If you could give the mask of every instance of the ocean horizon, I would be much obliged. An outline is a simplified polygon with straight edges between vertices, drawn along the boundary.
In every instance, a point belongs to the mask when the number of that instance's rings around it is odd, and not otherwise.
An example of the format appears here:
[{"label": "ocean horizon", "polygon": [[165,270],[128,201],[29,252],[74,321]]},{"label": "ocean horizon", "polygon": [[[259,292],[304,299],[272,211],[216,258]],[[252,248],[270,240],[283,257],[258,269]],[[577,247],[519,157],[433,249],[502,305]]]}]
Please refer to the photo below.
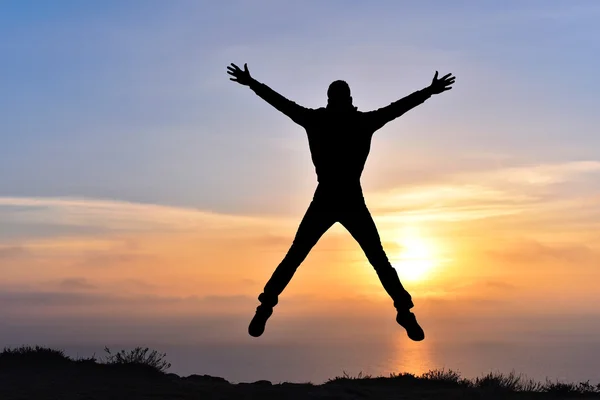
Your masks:
[{"label": "ocean horizon", "polygon": [[[289,382],[319,384],[346,373],[351,376],[364,375],[387,376],[391,373],[411,373],[417,375],[432,369],[452,370],[460,373],[463,378],[474,378],[493,372],[521,374],[528,378],[543,382],[547,380],[575,383],[589,381],[594,384],[600,383],[600,340],[585,342],[558,340],[512,342],[504,341],[482,341],[470,343],[425,341],[421,342],[412,342],[402,337],[395,343],[370,343],[363,341],[337,343],[333,342],[285,344],[264,343],[240,344],[209,343],[198,345],[147,345],[152,349],[166,354],[165,359],[172,364],[168,372],[183,376],[195,374],[217,376],[234,383],[268,380],[274,383]],[[105,356],[104,346],[66,346],[51,346],[63,349],[67,355],[74,357]],[[108,346],[113,352],[133,346]]]}]

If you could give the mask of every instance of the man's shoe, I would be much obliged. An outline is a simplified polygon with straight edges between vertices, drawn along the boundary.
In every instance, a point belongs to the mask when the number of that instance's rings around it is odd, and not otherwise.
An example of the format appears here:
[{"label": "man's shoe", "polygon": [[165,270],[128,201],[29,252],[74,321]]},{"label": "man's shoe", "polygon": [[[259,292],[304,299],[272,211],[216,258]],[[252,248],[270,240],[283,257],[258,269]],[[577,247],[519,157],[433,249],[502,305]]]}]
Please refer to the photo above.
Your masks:
[{"label": "man's shoe", "polygon": [[261,336],[264,332],[266,323],[268,319],[273,313],[273,308],[261,304],[257,307],[255,315],[250,324],[248,329],[248,333],[253,337],[257,337]]},{"label": "man's shoe", "polygon": [[397,323],[406,329],[409,338],[414,341],[422,341],[425,336],[423,330],[418,323],[415,316],[412,312],[408,311],[399,311],[396,318]]}]

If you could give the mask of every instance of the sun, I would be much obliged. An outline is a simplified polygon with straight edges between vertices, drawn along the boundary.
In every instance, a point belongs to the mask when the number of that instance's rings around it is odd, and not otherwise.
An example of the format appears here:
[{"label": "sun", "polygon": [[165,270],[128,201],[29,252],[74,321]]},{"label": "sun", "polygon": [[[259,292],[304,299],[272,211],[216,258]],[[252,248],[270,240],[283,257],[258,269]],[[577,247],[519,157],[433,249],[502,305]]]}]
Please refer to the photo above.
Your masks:
[{"label": "sun", "polygon": [[424,237],[415,228],[408,228],[402,232],[395,241],[400,247],[398,254],[391,260],[393,267],[397,270],[401,280],[417,282],[426,280],[429,276],[431,271],[436,267],[437,263],[436,251],[435,246],[432,241]]}]

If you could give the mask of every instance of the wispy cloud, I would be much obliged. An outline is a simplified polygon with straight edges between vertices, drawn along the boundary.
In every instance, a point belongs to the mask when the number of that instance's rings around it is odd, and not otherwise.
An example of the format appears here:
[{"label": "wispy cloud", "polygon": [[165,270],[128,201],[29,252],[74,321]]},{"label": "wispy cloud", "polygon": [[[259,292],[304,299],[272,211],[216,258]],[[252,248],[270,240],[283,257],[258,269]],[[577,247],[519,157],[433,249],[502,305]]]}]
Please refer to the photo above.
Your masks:
[{"label": "wispy cloud", "polygon": [[542,186],[546,186],[591,177],[588,175],[600,174],[600,161],[591,160],[585,161],[577,161],[549,164],[534,164],[527,166],[510,167],[493,170],[479,171],[470,175],[474,179],[482,181],[489,181],[496,184],[503,182],[535,187]]},{"label": "wispy cloud", "polygon": [[[95,226],[118,231],[145,231],[168,230],[184,231],[225,230],[238,228],[265,227],[274,223],[275,219],[220,214],[189,208],[164,206],[160,205],[91,199],[31,197],[0,197],[0,218],[4,218],[25,223],[42,223],[72,226]],[[15,207],[19,207],[18,213],[11,210]]]},{"label": "wispy cloud", "polygon": [[532,240],[516,243],[503,250],[498,250],[489,252],[490,255],[506,262],[513,264],[537,265],[538,264],[551,262],[566,265],[572,265],[572,270],[586,266],[593,266],[600,265],[600,254],[596,251],[588,246],[581,244],[546,244]]},{"label": "wispy cloud", "polygon": [[20,246],[0,246],[0,260],[5,260],[14,259],[28,254],[27,250],[24,247]]},{"label": "wispy cloud", "polygon": [[[557,207],[569,207],[578,208],[581,201],[588,202],[600,193],[600,187],[594,182],[600,171],[600,161],[583,161],[479,170],[475,171],[459,172],[449,175],[442,173],[438,181],[433,181],[425,185],[415,184],[368,194],[368,199],[375,213],[393,218],[397,216],[410,220],[430,220],[445,221],[472,220],[517,214],[525,215],[529,212],[537,213],[542,209],[550,210]],[[570,190],[565,191],[561,185],[570,185]],[[579,185],[578,190],[574,189],[572,185]]]},{"label": "wispy cloud", "polygon": [[98,287],[88,282],[88,280],[84,278],[66,278],[59,283],[59,287],[68,291],[73,290],[88,290],[97,288]]}]

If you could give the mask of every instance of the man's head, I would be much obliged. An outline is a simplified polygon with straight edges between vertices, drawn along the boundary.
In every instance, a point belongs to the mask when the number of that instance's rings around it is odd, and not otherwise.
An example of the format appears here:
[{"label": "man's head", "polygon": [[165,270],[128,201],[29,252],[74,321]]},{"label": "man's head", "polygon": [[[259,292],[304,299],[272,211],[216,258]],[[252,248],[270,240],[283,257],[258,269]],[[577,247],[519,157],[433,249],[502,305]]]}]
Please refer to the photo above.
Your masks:
[{"label": "man's head", "polygon": [[341,106],[352,105],[352,99],[349,85],[345,81],[341,80],[336,80],[330,84],[327,92],[328,100],[329,105],[337,106]]}]

